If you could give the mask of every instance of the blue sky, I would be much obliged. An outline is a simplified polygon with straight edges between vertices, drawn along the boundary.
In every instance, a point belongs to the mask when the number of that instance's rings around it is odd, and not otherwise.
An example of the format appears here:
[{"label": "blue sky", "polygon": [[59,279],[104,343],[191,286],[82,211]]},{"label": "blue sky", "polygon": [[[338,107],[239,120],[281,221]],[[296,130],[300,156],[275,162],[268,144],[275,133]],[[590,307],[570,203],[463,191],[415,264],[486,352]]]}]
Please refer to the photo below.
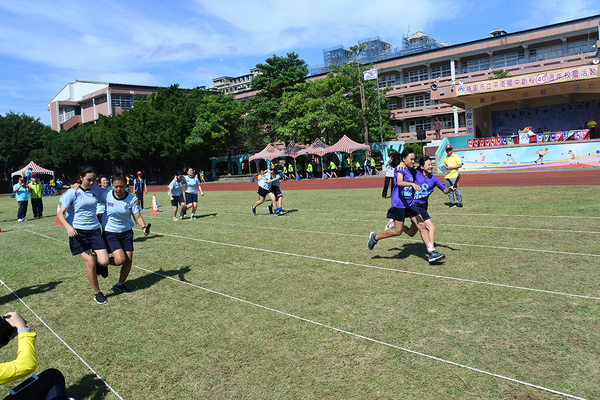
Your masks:
[{"label": "blue sky", "polygon": [[210,1],[200,0],[132,0],[128,1],[2,0],[0,6],[0,115],[12,111],[38,117],[46,124],[51,123],[47,103],[69,82],[80,80],[167,86],[176,83],[183,87],[212,86],[212,79],[224,75],[241,76],[273,54],[283,55],[294,51],[311,66],[323,64],[322,49],[339,45],[352,46],[360,39],[377,36],[399,48],[409,25],[411,33],[423,30],[438,40],[456,44],[489,37],[489,32],[497,28],[512,32],[543,26],[549,24],[600,14],[600,2],[587,0],[505,0],[500,2],[463,0],[372,0],[368,1],[346,0],[249,1],[233,0]]}]

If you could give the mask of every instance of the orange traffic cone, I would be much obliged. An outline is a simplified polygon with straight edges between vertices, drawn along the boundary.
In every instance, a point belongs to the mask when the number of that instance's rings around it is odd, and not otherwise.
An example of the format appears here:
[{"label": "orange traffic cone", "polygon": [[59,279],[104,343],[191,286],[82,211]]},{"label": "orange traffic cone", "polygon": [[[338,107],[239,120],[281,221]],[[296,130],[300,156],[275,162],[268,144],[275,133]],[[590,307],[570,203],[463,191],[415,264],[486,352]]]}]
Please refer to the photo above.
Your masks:
[{"label": "orange traffic cone", "polygon": [[58,204],[57,207],[57,214],[55,226],[60,226],[62,225],[58,219],[58,214],[60,210],[61,207],[59,202]]},{"label": "orange traffic cone", "polygon": [[157,194],[153,193],[152,203],[151,214],[155,213],[159,213],[157,201],[156,195]]},{"label": "orange traffic cone", "polygon": [[2,233],[1,227],[0,229],[0,233]]}]

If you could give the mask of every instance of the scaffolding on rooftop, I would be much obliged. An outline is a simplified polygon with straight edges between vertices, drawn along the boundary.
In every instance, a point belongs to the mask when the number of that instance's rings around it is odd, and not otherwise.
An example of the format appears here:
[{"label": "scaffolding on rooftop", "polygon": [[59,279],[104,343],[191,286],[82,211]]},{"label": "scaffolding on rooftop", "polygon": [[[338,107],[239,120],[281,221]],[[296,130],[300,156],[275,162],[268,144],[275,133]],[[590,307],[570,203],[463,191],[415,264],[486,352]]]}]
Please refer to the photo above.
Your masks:
[{"label": "scaffolding on rooftop", "polygon": [[428,34],[420,31],[418,31],[411,36],[407,35],[403,36],[402,45],[402,49],[396,49],[397,54],[399,56],[424,52],[438,48],[443,47],[449,45],[445,42],[438,42],[434,39]]}]

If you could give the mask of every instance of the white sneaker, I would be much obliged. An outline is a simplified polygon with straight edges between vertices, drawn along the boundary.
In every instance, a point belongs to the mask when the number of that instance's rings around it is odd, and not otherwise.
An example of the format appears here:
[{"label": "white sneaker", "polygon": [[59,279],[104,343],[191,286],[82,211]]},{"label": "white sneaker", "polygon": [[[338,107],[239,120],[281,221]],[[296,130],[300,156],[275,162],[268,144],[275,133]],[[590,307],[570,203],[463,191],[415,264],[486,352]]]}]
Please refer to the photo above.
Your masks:
[{"label": "white sneaker", "polygon": [[21,222],[24,220],[22,219],[17,219],[17,222]]},{"label": "white sneaker", "polygon": [[178,218],[174,217],[173,216],[173,221],[178,221]]}]

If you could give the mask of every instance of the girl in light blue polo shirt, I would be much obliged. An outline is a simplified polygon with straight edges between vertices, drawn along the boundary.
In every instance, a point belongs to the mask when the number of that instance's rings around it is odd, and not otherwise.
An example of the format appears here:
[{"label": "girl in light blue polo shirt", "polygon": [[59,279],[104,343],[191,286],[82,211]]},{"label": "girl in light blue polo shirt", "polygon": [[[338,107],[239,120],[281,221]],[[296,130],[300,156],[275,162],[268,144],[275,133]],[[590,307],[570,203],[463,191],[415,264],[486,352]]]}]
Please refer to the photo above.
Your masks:
[{"label": "girl in light blue polo shirt", "polygon": [[104,202],[107,191],[96,185],[97,174],[94,167],[87,166],[82,168],[78,174],[79,187],[70,189],[60,197],[60,208],[56,218],[66,228],[69,238],[69,242],[72,254],[81,256],[85,264],[87,277],[95,293],[94,298],[98,304],[105,304],[107,300],[99,288],[97,274],[107,277],[107,266],[109,262],[108,253],[96,214],[97,206],[99,201]]},{"label": "girl in light blue polo shirt", "polygon": [[150,224],[146,225],[141,215],[141,208],[139,204],[139,200],[133,195],[126,191],[126,177],[121,174],[116,174],[113,178],[113,190],[107,193],[106,198],[106,211],[102,223],[104,227],[104,237],[111,253],[110,265],[121,266],[120,279],[113,289],[118,293],[129,293],[132,291],[124,284],[129,274],[132,266],[133,246],[133,229],[134,224],[131,217],[134,216],[142,228],[143,233],[147,236],[150,230]]}]

